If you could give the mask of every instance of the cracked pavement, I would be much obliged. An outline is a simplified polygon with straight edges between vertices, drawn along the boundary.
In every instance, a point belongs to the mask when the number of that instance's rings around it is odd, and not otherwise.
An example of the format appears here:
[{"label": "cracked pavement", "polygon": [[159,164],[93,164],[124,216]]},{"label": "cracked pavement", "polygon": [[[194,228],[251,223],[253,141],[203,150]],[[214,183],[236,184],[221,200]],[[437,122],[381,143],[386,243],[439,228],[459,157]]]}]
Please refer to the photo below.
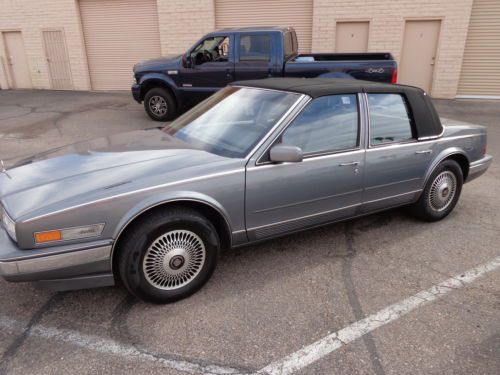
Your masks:
[{"label": "cracked pavement", "polygon": [[[455,211],[444,221],[430,224],[417,221],[402,208],[320,228],[224,253],[212,279],[200,292],[185,300],[166,306],[147,305],[130,298],[121,286],[57,294],[37,289],[32,284],[10,284],[0,280],[0,374],[85,374],[92,373],[179,374],[187,372],[220,373],[224,372],[251,373],[351,324],[500,255],[500,128],[500,108],[495,101],[452,101],[436,100],[438,111],[442,116],[487,125],[489,134],[488,150],[496,159],[486,175],[465,186]],[[297,373],[304,374],[470,374],[498,375],[500,371],[500,271],[494,271],[473,283],[433,301],[337,350]],[[132,99],[129,93],[26,91],[0,91],[0,159],[15,158],[65,144],[124,131],[157,126]]]}]

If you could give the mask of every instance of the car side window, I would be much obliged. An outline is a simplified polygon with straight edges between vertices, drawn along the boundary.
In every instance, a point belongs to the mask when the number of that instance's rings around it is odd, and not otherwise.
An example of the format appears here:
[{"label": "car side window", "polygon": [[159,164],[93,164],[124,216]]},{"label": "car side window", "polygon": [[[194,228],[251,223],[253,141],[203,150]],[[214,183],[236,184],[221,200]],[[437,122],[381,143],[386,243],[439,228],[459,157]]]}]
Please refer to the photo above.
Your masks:
[{"label": "car side window", "polygon": [[339,151],[351,149],[358,147],[359,141],[359,128],[357,94],[343,94],[316,98],[301,112],[284,132],[281,137],[281,143],[300,147],[305,155]]},{"label": "car side window", "polygon": [[266,62],[271,60],[271,40],[269,35],[243,35],[240,37],[239,48],[239,61],[264,61]]},{"label": "car side window", "polygon": [[368,99],[370,114],[370,145],[378,145],[388,143],[409,141],[414,139],[411,114],[408,106],[406,102],[405,97],[399,94],[368,94]]}]

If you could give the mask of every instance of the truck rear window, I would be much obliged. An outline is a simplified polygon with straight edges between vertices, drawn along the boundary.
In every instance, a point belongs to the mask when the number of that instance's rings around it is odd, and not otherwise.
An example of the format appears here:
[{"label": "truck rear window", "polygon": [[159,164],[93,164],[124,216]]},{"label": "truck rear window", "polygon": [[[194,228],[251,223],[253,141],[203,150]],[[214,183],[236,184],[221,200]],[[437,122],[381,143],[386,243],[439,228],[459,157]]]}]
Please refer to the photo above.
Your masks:
[{"label": "truck rear window", "polygon": [[293,55],[293,50],[294,52],[293,45],[293,40],[292,33],[288,32],[284,34],[284,53],[285,59],[289,59],[288,58]]}]

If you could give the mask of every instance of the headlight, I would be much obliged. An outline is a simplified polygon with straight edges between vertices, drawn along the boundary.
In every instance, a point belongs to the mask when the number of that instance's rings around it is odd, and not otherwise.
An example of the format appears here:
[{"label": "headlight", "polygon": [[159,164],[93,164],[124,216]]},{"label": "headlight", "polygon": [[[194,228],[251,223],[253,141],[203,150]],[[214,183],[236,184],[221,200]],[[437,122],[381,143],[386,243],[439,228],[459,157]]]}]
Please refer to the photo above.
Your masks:
[{"label": "headlight", "polygon": [[39,244],[46,243],[79,239],[94,237],[100,236],[104,228],[105,224],[101,223],[102,224],[94,224],[85,226],[54,230],[34,233],[35,243]]},{"label": "headlight", "polygon": [[0,215],[2,224],[5,229],[11,238],[16,242],[17,242],[16,232],[15,227],[15,222],[8,215],[6,211],[3,207],[0,207]]}]

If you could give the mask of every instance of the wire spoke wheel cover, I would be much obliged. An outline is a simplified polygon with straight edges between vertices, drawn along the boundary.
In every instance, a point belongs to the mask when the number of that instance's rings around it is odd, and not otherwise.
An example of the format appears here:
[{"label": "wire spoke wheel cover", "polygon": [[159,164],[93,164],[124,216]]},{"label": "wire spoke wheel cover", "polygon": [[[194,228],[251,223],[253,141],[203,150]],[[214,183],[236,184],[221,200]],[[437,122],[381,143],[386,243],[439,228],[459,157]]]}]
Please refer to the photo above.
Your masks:
[{"label": "wire spoke wheel cover", "polygon": [[143,260],[143,270],[145,277],[150,284],[159,289],[164,290],[175,290],[183,287],[190,283],[200,272],[206,260],[206,251],[205,246],[200,237],[191,231],[187,230],[173,230],[162,235],[155,240],[147,250]]},{"label": "wire spoke wheel cover", "polygon": [[159,96],[152,96],[149,101],[149,105],[150,109],[154,114],[158,116],[162,116],[166,114],[168,109],[167,103],[165,99],[163,97]]},{"label": "wire spoke wheel cover", "polygon": [[457,179],[454,173],[448,170],[439,173],[432,183],[429,193],[429,205],[432,210],[439,212],[446,210],[452,202],[455,196],[457,188]]}]

